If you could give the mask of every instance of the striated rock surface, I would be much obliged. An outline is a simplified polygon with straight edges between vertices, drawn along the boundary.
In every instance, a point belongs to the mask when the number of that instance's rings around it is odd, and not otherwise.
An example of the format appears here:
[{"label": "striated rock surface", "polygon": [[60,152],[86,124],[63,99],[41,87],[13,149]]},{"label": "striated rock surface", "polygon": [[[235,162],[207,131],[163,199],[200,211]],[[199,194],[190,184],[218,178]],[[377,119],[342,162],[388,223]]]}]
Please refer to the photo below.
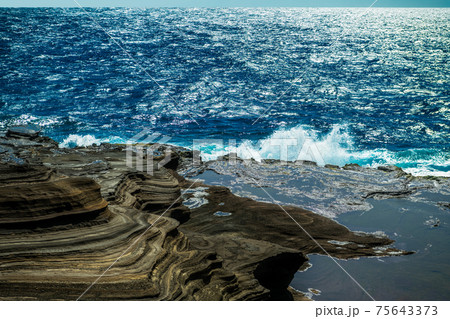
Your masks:
[{"label": "striated rock surface", "polygon": [[[181,226],[181,230],[187,233],[191,231],[212,236],[219,233],[223,233],[235,238],[245,238],[277,244],[283,247],[299,250],[304,254],[315,253],[324,254],[323,249],[334,256],[342,258],[351,258],[363,256],[374,256],[373,248],[391,244],[392,240],[386,237],[379,237],[369,236],[363,233],[352,232],[345,227],[325,217],[297,207],[283,206],[283,208],[275,204],[260,202],[247,198],[235,196],[227,188],[218,186],[209,186],[207,190],[207,203],[200,207],[191,210],[191,219]],[[338,241],[350,242],[344,247],[334,244]],[[216,211],[227,212],[227,216],[215,216]],[[386,252],[396,252],[395,248],[388,248]]]},{"label": "striated rock surface", "polygon": [[96,216],[105,211],[108,203],[100,196],[100,186],[91,179],[77,177],[79,178],[63,178],[58,180],[52,181],[29,183],[21,182],[17,184],[13,183],[5,186],[0,186],[0,227],[26,228],[35,224],[46,226],[50,224],[61,223],[67,223],[74,219],[84,219],[93,217],[84,217],[80,215],[89,215]]},{"label": "striated rock surface", "polygon": [[[177,155],[163,167],[154,170],[152,175],[136,171],[126,165],[124,146],[104,144],[87,148],[59,149],[53,140],[19,130],[0,139],[0,221],[0,300],[170,300],[279,300],[306,299],[288,287],[296,271],[305,265],[307,253],[323,253],[318,243],[334,256],[344,258],[377,255],[373,248],[393,243],[390,239],[355,233],[327,218],[297,207],[284,206],[285,212],[278,205],[265,203],[234,195],[225,187],[207,185],[185,179],[176,172],[178,164],[184,167],[183,154],[191,154],[185,150],[176,150]],[[313,240],[288,216],[286,212],[302,226],[317,242]],[[349,241],[344,249],[338,245],[337,241]],[[406,253],[389,248],[383,252]]]}]

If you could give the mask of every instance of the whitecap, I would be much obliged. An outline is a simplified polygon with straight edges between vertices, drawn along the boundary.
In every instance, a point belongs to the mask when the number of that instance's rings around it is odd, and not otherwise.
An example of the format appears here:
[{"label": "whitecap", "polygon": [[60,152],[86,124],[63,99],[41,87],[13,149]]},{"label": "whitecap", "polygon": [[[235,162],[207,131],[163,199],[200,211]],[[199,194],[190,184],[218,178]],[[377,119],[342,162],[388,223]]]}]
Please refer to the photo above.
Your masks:
[{"label": "whitecap", "polygon": [[233,152],[243,159],[248,159],[252,158],[258,161],[265,159],[277,159],[290,161],[303,160],[315,161],[320,165],[330,164],[343,165],[350,161],[353,147],[353,140],[345,126],[335,125],[329,133],[321,136],[318,132],[310,128],[301,125],[291,128],[281,128],[277,130],[268,137],[255,143],[249,140],[245,140],[236,145],[226,145],[227,141],[216,141],[200,140],[193,146],[195,150],[200,150],[203,160],[213,160],[220,156]]},{"label": "whitecap", "polygon": [[119,137],[100,138],[96,138],[95,136],[89,134],[85,135],[72,134],[65,138],[59,145],[60,148],[66,148],[83,147],[90,146],[94,144],[98,145],[102,143],[118,143],[116,144],[124,143],[124,140]]}]

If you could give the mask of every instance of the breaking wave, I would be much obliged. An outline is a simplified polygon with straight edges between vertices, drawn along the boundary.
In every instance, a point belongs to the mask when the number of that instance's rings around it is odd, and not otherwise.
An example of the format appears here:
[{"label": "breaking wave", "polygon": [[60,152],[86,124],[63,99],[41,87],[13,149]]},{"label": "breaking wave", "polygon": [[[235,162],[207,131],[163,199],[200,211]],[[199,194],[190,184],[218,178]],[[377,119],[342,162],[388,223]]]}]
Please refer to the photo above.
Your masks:
[{"label": "breaking wave", "polygon": [[256,142],[245,140],[240,143],[226,142],[220,143],[207,141],[194,143],[193,148],[200,151],[203,160],[213,160],[219,157],[233,152],[243,159],[254,159],[258,161],[265,159],[275,159],[291,161],[302,160],[314,161],[319,165],[331,164],[342,166],[349,163],[355,163],[363,166],[376,167],[384,165],[395,165],[414,175],[450,176],[450,153],[433,149],[412,149],[405,151],[392,151],[387,149],[361,150],[357,149],[355,139],[350,133],[348,127],[341,125],[336,125],[327,134],[321,134],[313,129],[302,126],[298,126],[288,129],[283,128],[276,131],[267,138]]},{"label": "breaking wave", "polygon": [[[268,137],[258,141],[245,140],[241,141],[212,139],[195,139],[192,144],[184,143],[177,145],[200,151],[203,161],[214,160],[220,157],[232,153],[243,159],[252,159],[259,161],[266,159],[272,159],[288,161],[305,160],[316,162],[320,167],[329,164],[342,166],[349,163],[355,163],[362,166],[375,167],[386,165],[395,165],[416,176],[422,176],[429,175],[450,177],[450,153],[434,149],[413,149],[401,151],[393,151],[381,148],[370,150],[361,150],[356,147],[356,140],[345,125],[335,125],[329,132],[324,134],[305,126],[300,125],[292,128],[282,128],[274,132]],[[71,134],[60,143],[60,147],[82,147],[104,143],[126,143],[126,139],[117,136],[98,138],[93,135],[85,135]]]},{"label": "breaking wave", "polygon": [[91,134],[85,135],[71,134],[66,138],[58,145],[62,148],[66,148],[83,147],[90,146],[95,144],[99,145],[103,143],[114,143],[118,144],[125,143],[123,139],[119,137],[103,138],[97,138]]}]

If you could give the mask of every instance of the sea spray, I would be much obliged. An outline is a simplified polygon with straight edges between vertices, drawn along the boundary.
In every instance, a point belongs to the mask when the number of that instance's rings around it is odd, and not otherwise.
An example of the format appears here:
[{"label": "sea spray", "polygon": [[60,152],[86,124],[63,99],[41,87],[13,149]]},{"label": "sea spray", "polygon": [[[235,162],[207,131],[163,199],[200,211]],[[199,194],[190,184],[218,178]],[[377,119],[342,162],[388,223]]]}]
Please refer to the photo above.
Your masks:
[{"label": "sea spray", "polygon": [[62,148],[66,148],[83,147],[90,146],[94,144],[100,145],[102,143],[112,143],[121,144],[125,143],[125,140],[117,136],[108,138],[97,138],[94,136],[89,134],[85,135],[71,134],[61,142],[59,146]]}]

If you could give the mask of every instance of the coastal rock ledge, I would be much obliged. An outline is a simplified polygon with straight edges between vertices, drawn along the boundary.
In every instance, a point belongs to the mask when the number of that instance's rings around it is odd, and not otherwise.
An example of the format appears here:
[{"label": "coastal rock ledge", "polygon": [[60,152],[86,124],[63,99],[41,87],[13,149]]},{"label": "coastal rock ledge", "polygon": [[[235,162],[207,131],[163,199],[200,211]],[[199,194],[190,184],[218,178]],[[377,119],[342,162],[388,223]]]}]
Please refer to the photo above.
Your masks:
[{"label": "coastal rock ledge", "polygon": [[[125,146],[105,144],[83,148],[60,149],[55,141],[24,129],[16,129],[0,138],[0,300],[128,300],[305,300],[305,296],[290,289],[289,285],[295,273],[307,264],[307,253],[323,253],[322,249],[277,205],[236,196],[225,187],[211,186],[185,179],[176,172],[176,160],[150,174],[135,171],[126,165]],[[283,207],[331,256],[345,258],[381,255],[375,251],[377,247],[390,245],[393,240],[352,232],[334,221],[297,207]],[[190,153],[186,150],[174,149],[174,159]],[[386,254],[407,254],[390,247],[382,251]],[[344,248],[336,242],[350,242]]]}]

